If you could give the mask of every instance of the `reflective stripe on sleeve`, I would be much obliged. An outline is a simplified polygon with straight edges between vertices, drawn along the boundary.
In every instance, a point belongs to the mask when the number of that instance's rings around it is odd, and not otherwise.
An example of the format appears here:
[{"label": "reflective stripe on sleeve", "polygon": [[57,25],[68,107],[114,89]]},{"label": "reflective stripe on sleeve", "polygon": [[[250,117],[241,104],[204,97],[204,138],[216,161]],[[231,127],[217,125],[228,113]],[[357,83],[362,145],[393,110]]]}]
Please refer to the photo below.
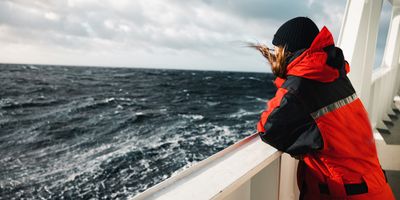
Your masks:
[{"label": "reflective stripe on sleeve", "polygon": [[353,93],[353,94],[343,99],[337,101],[322,108],[312,113],[311,112],[311,117],[312,115],[313,119],[316,119],[324,115],[329,112],[333,111],[341,107],[351,103],[352,102],[358,98],[356,94],[357,93]]}]

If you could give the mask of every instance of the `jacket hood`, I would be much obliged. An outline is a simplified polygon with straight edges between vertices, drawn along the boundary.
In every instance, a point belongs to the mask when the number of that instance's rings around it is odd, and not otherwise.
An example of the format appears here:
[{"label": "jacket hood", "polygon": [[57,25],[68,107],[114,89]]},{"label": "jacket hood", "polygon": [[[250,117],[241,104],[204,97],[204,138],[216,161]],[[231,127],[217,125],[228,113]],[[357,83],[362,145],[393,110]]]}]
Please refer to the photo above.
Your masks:
[{"label": "jacket hood", "polygon": [[349,67],[345,60],[341,49],[334,46],[334,41],[331,32],[324,26],[319,33],[315,38],[309,48],[304,50],[301,54],[296,57],[296,53],[294,55],[295,58],[289,59],[292,60],[287,67],[287,76],[298,76],[309,79],[315,80],[321,82],[331,82],[337,79],[341,74],[345,74],[349,72]]}]

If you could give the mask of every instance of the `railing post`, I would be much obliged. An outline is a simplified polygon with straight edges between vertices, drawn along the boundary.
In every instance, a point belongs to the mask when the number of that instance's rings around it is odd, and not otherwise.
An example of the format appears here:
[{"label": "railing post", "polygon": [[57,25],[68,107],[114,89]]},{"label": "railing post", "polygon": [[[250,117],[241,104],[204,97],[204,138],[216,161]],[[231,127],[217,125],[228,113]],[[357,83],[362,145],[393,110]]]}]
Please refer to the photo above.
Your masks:
[{"label": "railing post", "polygon": [[348,0],[344,18],[339,38],[338,45],[344,50],[345,57],[350,64],[351,68],[349,76],[357,93],[362,100],[365,106],[368,108],[370,94],[372,71],[378,32],[380,14],[383,0]]},{"label": "railing post", "polygon": [[299,192],[297,184],[297,169],[298,161],[293,158],[288,154],[284,153],[286,154],[282,154],[281,159],[280,175],[279,190],[279,200],[295,200],[299,198]]},{"label": "railing post", "polygon": [[251,185],[250,192],[251,196],[250,200],[278,200],[279,198],[279,183],[281,182],[280,177],[281,159],[279,158],[269,165],[262,170],[253,177],[252,177],[250,181]]},{"label": "railing post", "polygon": [[392,13],[390,25],[388,35],[387,41],[391,41],[386,43],[385,51],[383,61],[393,70],[392,73],[393,77],[389,83],[392,89],[390,92],[390,98],[387,103],[390,105],[392,104],[392,99],[397,93],[399,89],[400,79],[399,61],[400,59],[400,5],[393,5],[392,9]]}]

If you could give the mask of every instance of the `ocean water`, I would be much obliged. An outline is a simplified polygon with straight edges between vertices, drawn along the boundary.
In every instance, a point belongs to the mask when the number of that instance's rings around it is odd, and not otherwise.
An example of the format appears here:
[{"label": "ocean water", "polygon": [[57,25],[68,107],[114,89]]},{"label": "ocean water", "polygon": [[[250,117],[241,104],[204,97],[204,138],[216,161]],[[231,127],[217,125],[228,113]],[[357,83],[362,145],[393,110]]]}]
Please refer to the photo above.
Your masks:
[{"label": "ocean water", "polygon": [[275,89],[272,83],[273,75],[265,73],[251,73],[142,69],[22,65],[0,64],[0,199],[124,199],[132,197],[187,167],[206,158],[254,132],[259,115],[265,107],[265,102],[274,95]]}]

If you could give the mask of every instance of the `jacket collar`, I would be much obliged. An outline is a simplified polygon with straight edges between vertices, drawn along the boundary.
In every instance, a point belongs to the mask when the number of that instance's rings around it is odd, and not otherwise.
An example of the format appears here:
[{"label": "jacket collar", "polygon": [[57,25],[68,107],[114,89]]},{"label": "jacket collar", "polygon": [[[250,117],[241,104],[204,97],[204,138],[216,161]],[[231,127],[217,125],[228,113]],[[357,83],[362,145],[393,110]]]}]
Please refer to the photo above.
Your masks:
[{"label": "jacket collar", "polygon": [[329,30],[325,27],[323,27],[312,43],[311,46],[290,62],[287,67],[287,76],[298,76],[309,79],[315,80],[321,82],[331,82],[338,78],[339,74],[338,70],[326,64],[326,62],[328,55],[323,49],[328,46],[334,45],[334,41],[332,35]]}]

